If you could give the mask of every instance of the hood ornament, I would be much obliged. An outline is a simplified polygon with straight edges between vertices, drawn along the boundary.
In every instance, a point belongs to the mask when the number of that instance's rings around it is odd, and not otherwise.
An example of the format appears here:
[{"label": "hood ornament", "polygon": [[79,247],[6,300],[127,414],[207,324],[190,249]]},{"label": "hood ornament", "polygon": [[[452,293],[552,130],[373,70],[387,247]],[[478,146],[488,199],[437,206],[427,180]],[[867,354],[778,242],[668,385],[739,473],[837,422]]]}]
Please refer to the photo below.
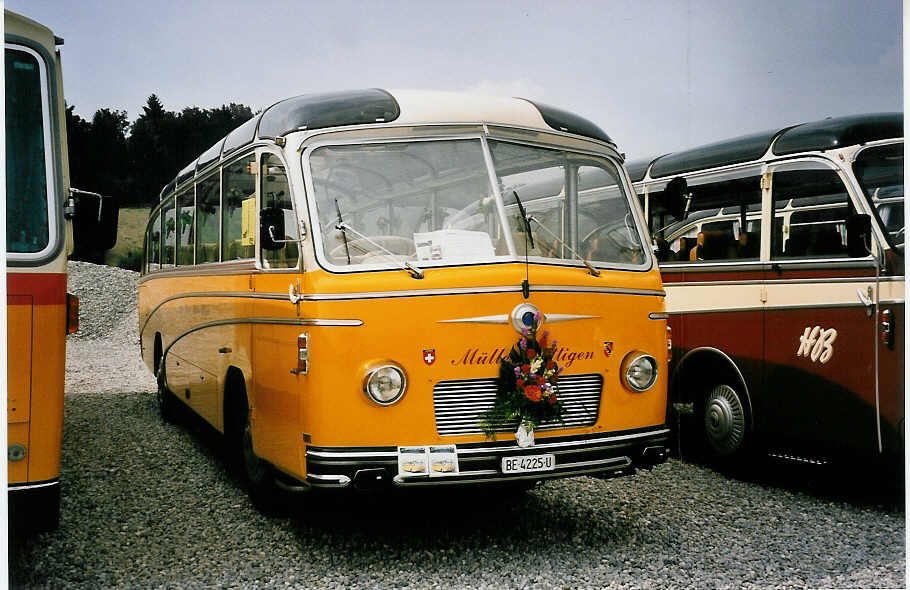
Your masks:
[{"label": "hood ornament", "polygon": [[514,307],[510,315],[512,326],[517,332],[521,333],[525,330],[537,330],[543,322],[544,316],[535,305],[528,303],[522,303]]}]

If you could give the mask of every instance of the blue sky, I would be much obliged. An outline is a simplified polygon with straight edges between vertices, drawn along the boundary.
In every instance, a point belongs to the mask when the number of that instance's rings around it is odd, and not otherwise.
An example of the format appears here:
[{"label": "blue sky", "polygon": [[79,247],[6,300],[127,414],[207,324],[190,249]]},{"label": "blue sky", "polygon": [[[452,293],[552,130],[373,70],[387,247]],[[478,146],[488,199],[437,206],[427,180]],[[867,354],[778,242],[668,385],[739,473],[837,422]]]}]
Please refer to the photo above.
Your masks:
[{"label": "blue sky", "polygon": [[6,0],[6,7],[46,24],[66,40],[63,51],[66,99],[85,118],[101,107],[122,108],[134,120],[149,94],[157,93],[168,109],[239,102],[257,109],[295,94],[370,87],[464,90],[531,98],[571,110],[600,124],[632,160],[742,134],[830,116],[902,109],[902,16],[900,0],[850,1],[751,1],[663,0],[539,1],[285,2],[188,1],[183,2]]}]

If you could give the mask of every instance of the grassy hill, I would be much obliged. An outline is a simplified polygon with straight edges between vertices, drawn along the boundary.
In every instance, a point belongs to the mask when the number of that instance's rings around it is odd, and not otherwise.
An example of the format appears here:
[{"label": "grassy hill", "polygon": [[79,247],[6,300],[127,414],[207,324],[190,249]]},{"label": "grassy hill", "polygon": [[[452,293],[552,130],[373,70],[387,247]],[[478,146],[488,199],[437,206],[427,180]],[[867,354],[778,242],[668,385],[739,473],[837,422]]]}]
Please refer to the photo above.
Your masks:
[{"label": "grassy hill", "polygon": [[114,247],[106,253],[104,261],[108,265],[137,270],[142,258],[143,239],[150,208],[121,208],[119,212],[117,241]]}]

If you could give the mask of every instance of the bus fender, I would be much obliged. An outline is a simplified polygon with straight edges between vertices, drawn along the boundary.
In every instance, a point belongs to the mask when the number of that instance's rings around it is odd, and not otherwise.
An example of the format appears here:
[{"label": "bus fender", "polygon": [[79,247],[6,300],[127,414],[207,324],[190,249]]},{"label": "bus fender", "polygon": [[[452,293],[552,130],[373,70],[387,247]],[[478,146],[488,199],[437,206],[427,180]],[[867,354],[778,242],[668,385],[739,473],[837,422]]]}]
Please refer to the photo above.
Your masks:
[{"label": "bus fender", "polygon": [[750,391],[738,366],[726,353],[719,349],[712,347],[700,347],[688,351],[679,361],[673,369],[670,379],[669,399],[671,407],[677,404],[692,404],[696,401],[695,397],[709,381],[716,381],[723,378],[731,380],[733,385],[740,387],[748,407],[749,425],[750,429],[754,428],[754,417]]}]

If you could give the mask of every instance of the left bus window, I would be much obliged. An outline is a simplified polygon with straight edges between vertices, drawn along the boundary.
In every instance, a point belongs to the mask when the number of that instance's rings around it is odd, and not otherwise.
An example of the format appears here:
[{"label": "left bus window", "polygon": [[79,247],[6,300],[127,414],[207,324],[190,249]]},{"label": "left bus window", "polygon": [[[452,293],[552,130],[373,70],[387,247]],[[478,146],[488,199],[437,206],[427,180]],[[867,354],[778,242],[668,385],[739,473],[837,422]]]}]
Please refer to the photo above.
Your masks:
[{"label": "left bus window", "polygon": [[174,198],[172,197],[162,209],[162,245],[161,268],[170,268],[174,266],[175,262],[176,226]]},{"label": "left bus window", "polygon": [[263,250],[261,262],[264,268],[293,268],[297,266],[299,255],[299,249],[296,241],[299,235],[297,229],[298,222],[295,214],[285,167],[275,154],[264,153],[261,158],[260,172],[262,208],[275,208],[283,210],[285,234],[274,238],[288,240],[279,249],[271,251]]},{"label": "left bus window", "polygon": [[223,170],[223,193],[224,197],[222,227],[222,261],[252,258],[255,233],[253,227],[254,217],[249,214],[255,212],[255,156],[251,154],[225,166]]},{"label": "left bus window", "polygon": [[177,239],[178,243],[177,252],[177,266],[194,265],[195,209],[193,189],[190,189],[181,193],[177,198]]},{"label": "left bus window", "polygon": [[197,204],[196,217],[197,221],[196,240],[196,263],[219,262],[219,234],[220,212],[220,177],[217,172],[198,182],[196,186],[197,196]]},{"label": "left bus window", "polygon": [[147,270],[151,271],[160,269],[161,237],[161,220],[159,211],[152,219],[148,227],[148,245],[147,262],[148,260]]},{"label": "left bus window", "polygon": [[7,47],[5,53],[6,96],[5,102],[6,138],[7,251],[13,253],[35,253],[43,251],[49,244],[48,192],[47,165],[45,149],[44,108],[41,79],[41,64],[38,59],[29,53]]}]

